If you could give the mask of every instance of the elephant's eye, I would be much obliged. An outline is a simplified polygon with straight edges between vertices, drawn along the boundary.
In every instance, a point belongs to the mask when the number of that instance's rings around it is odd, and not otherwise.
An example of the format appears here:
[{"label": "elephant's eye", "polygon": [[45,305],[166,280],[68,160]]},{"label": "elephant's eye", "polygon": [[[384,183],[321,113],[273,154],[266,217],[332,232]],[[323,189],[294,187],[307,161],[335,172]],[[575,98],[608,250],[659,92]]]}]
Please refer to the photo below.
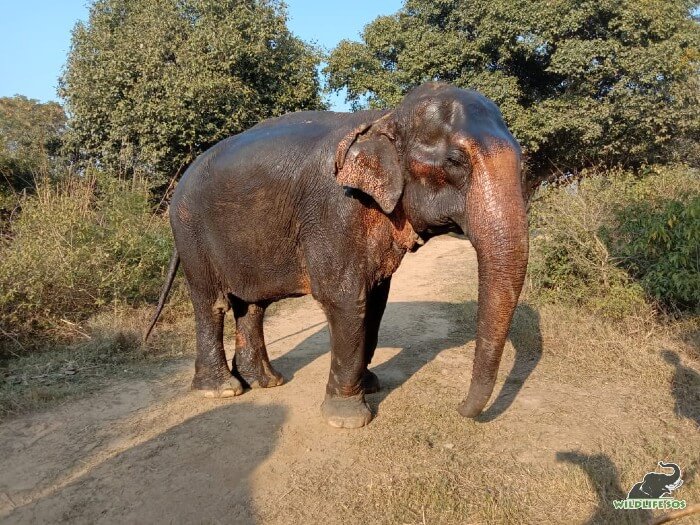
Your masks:
[{"label": "elephant's eye", "polygon": [[452,150],[447,155],[446,160],[445,171],[448,175],[449,180],[456,186],[460,187],[467,183],[471,173],[471,163],[467,154],[466,154],[460,150]]},{"label": "elephant's eye", "polygon": [[454,166],[463,167],[468,167],[468,159],[466,155],[460,150],[451,150],[447,155],[446,159],[448,163]]}]

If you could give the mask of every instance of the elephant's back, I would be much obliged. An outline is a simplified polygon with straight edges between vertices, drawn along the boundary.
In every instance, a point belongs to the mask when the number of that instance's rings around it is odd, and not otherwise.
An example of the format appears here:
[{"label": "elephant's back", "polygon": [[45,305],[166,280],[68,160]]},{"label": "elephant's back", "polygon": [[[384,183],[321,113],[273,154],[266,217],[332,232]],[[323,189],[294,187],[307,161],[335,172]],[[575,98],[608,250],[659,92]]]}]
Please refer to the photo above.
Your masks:
[{"label": "elephant's back", "polygon": [[216,202],[222,206],[259,206],[259,202],[250,198],[256,195],[261,199],[272,202],[283,194],[286,201],[306,194],[338,190],[334,173],[335,151],[340,140],[360,124],[373,120],[385,113],[381,111],[367,111],[352,113],[341,113],[326,111],[302,111],[266,120],[243,132],[221,141],[199,156],[186,171],[176,189],[173,200],[187,199],[195,207],[201,208]]},{"label": "elephant's back", "polygon": [[179,193],[209,192],[211,185],[220,187],[234,183],[233,191],[245,193],[262,184],[270,183],[280,179],[294,179],[309,169],[309,165],[315,163],[323,170],[332,158],[328,151],[336,136],[341,135],[345,128],[351,129],[356,115],[319,111],[304,111],[266,120],[241,133],[224,139],[200,155],[185,172],[178,187]]},{"label": "elephant's back", "polygon": [[257,181],[263,180],[269,182],[273,179],[297,179],[301,176],[313,176],[315,169],[330,177],[334,176],[335,149],[344,136],[362,123],[376,119],[383,112],[371,111],[352,113],[343,113],[327,111],[303,111],[288,114],[263,121],[243,132],[219,143],[214,149],[210,166],[212,173],[221,173],[239,178],[247,178],[249,173],[254,174]]}]

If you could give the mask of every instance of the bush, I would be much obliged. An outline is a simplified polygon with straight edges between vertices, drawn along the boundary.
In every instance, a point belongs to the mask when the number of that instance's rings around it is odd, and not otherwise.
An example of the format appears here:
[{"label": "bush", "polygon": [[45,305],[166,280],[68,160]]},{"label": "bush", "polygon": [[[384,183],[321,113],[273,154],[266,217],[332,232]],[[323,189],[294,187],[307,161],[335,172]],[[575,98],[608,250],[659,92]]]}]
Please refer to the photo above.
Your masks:
[{"label": "bush", "polygon": [[[684,181],[683,177],[674,178],[674,171],[664,175],[671,184],[670,193],[667,186],[661,194],[653,195],[649,198],[637,200],[617,212],[617,226],[611,240],[620,259],[620,265],[638,280],[649,296],[669,308],[685,310],[697,308],[700,303],[700,193],[698,189],[698,171],[690,174],[694,181]],[[658,182],[658,175],[638,185],[645,191],[650,182]]]},{"label": "bush", "polygon": [[9,235],[0,247],[0,323],[4,337],[25,340],[30,336],[51,335],[59,338],[80,332],[79,323],[103,309],[142,303],[155,300],[161,287],[172,247],[170,230],[166,218],[152,214],[149,202],[150,194],[142,181],[123,182],[111,176],[89,173],[82,177],[70,176],[55,184],[42,183],[37,187],[36,194],[24,197],[21,203],[21,211],[10,225]]},{"label": "bush", "polygon": [[700,178],[697,170],[681,167],[656,167],[639,176],[619,171],[590,175],[571,185],[542,188],[533,203],[531,217],[532,250],[528,275],[532,296],[542,302],[560,302],[586,307],[615,319],[648,313],[650,303],[666,308],[691,309],[700,302],[699,262]]}]

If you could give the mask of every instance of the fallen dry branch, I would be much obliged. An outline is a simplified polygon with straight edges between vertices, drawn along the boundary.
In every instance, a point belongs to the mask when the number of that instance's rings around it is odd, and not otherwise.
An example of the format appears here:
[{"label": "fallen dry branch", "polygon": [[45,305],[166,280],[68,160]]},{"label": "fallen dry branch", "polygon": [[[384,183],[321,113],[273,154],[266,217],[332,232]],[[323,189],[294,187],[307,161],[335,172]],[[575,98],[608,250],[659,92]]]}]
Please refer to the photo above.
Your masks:
[{"label": "fallen dry branch", "polygon": [[657,525],[665,523],[684,517],[694,514],[700,513],[700,504],[695,504],[689,506],[682,510],[674,511],[664,514],[655,519],[651,523],[651,525]]}]

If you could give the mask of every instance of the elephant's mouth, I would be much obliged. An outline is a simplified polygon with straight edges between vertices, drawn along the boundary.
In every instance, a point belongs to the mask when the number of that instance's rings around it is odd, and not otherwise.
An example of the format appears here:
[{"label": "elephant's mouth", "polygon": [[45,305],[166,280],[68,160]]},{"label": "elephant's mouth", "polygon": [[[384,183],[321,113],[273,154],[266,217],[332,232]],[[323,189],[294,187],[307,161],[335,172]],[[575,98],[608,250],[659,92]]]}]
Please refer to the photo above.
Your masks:
[{"label": "elephant's mouth", "polygon": [[433,237],[445,234],[454,234],[462,236],[464,235],[462,228],[455,222],[450,219],[448,219],[447,223],[443,225],[431,226],[417,233],[419,237],[419,239],[414,246],[413,250],[414,252]]},{"label": "elephant's mouth", "polygon": [[674,482],[675,483],[668,484],[665,486],[666,488],[669,492],[677,490],[683,483],[683,480],[680,479]]}]

